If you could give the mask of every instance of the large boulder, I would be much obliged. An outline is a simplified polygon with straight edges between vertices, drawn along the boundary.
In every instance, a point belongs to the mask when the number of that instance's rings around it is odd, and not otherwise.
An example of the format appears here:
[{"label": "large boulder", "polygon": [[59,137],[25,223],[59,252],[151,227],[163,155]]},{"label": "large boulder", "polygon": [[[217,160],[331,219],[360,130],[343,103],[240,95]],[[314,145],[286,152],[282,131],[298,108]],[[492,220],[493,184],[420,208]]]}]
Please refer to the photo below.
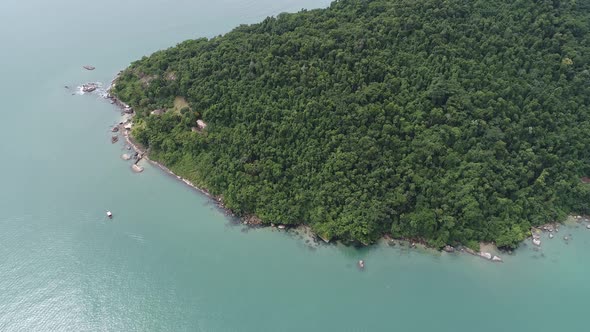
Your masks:
[{"label": "large boulder", "polygon": [[492,254],[488,252],[480,252],[479,255],[481,257],[489,260],[492,259]]},{"label": "large boulder", "polygon": [[471,248],[465,247],[464,246],[463,250],[468,253],[472,255],[477,255],[477,253],[473,250]]},{"label": "large boulder", "polygon": [[450,253],[454,252],[455,250],[455,248],[449,245],[446,245],[443,249],[443,251]]}]

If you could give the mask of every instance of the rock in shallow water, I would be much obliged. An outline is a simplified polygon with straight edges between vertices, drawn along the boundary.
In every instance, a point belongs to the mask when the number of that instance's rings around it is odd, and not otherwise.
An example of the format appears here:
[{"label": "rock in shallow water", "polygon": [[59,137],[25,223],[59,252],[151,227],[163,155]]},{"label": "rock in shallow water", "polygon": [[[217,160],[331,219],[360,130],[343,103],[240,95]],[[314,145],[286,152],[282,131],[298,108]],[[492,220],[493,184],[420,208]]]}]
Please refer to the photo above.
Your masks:
[{"label": "rock in shallow water", "polygon": [[86,93],[92,92],[96,90],[99,87],[97,83],[87,83],[82,85],[82,91]]}]

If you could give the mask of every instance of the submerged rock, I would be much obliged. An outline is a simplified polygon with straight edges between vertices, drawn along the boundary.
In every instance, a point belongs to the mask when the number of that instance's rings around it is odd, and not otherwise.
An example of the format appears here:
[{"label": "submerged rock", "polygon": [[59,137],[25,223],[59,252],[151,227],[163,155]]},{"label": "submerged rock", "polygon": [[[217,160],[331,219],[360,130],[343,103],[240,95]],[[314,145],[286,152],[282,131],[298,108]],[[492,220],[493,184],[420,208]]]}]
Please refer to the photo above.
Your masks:
[{"label": "submerged rock", "polygon": [[134,172],[139,173],[143,171],[144,170],[143,167],[140,166],[136,164],[133,164],[131,167]]},{"label": "submerged rock", "polygon": [[131,158],[132,157],[128,154],[124,154],[120,157],[124,160],[130,160]]},{"label": "submerged rock", "polygon": [[279,225],[278,228],[280,229],[284,229],[287,227],[284,225]]},{"label": "submerged rock", "polygon": [[539,246],[541,245],[541,240],[538,238],[533,238],[533,241],[532,241],[534,245]]},{"label": "submerged rock", "polygon": [[492,258],[492,261],[497,262],[503,262],[502,258],[498,257],[500,256],[495,256],[495,254]]}]

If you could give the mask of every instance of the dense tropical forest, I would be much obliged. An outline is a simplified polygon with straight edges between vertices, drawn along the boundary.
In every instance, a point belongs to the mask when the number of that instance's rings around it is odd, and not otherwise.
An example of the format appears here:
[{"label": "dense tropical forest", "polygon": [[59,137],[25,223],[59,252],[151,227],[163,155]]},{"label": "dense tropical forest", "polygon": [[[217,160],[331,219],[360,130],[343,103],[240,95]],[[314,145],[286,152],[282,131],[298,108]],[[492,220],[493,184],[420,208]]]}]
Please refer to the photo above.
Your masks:
[{"label": "dense tropical forest", "polygon": [[[343,0],[334,2],[327,8],[269,17],[259,24],[243,25],[220,37],[190,40],[132,63],[118,78],[112,93],[135,108],[133,136],[150,149],[151,157],[223,198],[225,205],[240,215],[257,215],[264,223],[307,224],[323,238],[368,245],[387,233],[397,238],[421,239],[438,248],[446,244],[477,246],[477,241],[494,241],[499,247],[513,247],[530,234],[530,227],[565,218],[570,212],[589,213],[590,187],[580,179],[590,173],[590,0]],[[196,125],[198,119],[207,127]]]}]

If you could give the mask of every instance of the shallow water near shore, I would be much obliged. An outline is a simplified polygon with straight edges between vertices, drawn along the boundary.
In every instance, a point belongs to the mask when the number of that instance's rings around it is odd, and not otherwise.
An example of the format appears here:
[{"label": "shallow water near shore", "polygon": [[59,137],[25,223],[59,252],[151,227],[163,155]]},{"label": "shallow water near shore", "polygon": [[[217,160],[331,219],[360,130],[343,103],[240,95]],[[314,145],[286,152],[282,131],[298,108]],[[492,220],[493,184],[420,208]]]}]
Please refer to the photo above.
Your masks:
[{"label": "shallow water near shore", "polygon": [[[249,229],[232,221],[209,199],[148,163],[142,174],[134,174],[122,158],[123,144],[110,144],[110,126],[119,121],[120,112],[97,94],[76,95],[77,85],[97,81],[107,85],[117,73],[135,59],[188,38],[218,35],[241,23],[252,23],[279,12],[327,6],[329,1],[298,0],[145,1],[106,1],[85,6],[71,0],[0,2],[0,38],[5,46],[0,54],[1,127],[0,218],[0,331],[453,331],[585,331],[590,291],[590,231],[582,225],[563,226],[553,240],[542,234],[542,248],[536,252],[529,240],[512,255],[503,255],[504,263],[493,263],[474,256],[450,254],[383,244],[361,249],[334,245],[310,245],[298,234],[269,228]],[[360,258],[366,261],[366,269],[360,272],[355,265]],[[104,216],[107,208],[116,215],[112,221]],[[97,67],[93,72],[82,69],[83,64]],[[565,242],[562,236],[571,234],[571,241]]]}]

